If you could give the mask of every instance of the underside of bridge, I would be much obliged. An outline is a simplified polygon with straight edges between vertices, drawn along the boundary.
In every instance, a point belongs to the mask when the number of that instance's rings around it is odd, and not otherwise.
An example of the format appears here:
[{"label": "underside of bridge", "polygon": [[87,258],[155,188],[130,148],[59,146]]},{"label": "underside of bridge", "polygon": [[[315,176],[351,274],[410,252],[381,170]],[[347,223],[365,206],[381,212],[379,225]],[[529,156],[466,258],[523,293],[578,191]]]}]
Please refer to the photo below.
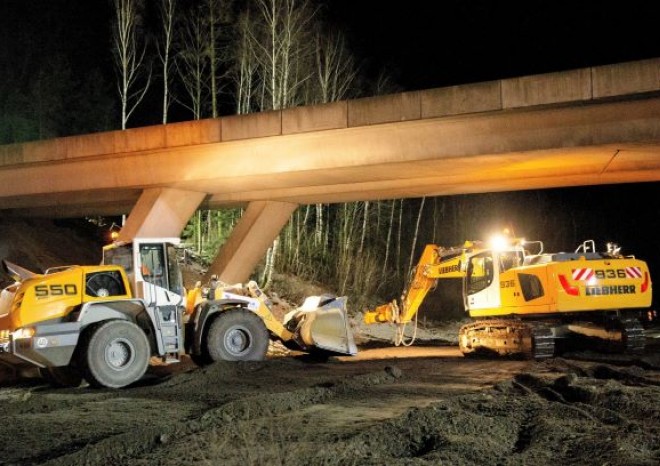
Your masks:
[{"label": "underside of bridge", "polygon": [[58,217],[129,214],[121,237],[177,237],[197,207],[246,206],[245,214],[210,270],[229,283],[245,280],[297,205],[623,183],[660,181],[660,58],[645,61],[343,102],[271,112],[110,132],[0,147],[0,210],[4,215]]}]

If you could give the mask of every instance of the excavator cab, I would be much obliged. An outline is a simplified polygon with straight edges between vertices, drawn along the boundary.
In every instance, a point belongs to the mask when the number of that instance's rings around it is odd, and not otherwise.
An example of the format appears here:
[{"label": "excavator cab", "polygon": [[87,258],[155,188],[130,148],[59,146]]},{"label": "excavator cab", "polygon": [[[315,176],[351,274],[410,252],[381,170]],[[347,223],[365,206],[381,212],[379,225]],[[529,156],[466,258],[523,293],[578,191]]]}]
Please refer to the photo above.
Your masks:
[{"label": "excavator cab", "polygon": [[464,293],[463,294],[465,311],[478,311],[488,309],[496,309],[502,307],[502,290],[512,286],[512,281],[516,269],[524,264],[527,253],[521,240],[505,240],[499,242],[491,241],[491,248],[477,251],[472,255],[468,255],[463,280]]}]

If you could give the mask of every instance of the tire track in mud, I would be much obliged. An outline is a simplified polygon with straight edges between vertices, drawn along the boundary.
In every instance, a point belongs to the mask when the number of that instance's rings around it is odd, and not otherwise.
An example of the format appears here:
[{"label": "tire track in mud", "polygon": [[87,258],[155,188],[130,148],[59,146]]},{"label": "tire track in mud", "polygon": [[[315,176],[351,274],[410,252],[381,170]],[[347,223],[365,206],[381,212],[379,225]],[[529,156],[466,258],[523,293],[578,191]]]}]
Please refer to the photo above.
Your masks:
[{"label": "tire track in mud", "polygon": [[[660,418],[657,401],[660,391],[654,381],[636,374],[626,378],[626,372],[610,367],[597,367],[580,377],[572,373],[550,380],[539,374],[523,373],[484,392],[451,398],[422,409],[412,409],[399,418],[384,422],[338,444],[325,457],[333,454],[338,460],[332,464],[388,465],[403,464],[453,464],[549,465],[564,464],[597,465],[656,465],[660,459]],[[613,373],[614,378],[600,379],[593,377],[593,374]],[[310,460],[306,464],[328,464],[319,458]]]},{"label": "tire track in mud", "polygon": [[355,376],[332,383],[291,391],[261,395],[253,395],[236,400],[208,410],[198,417],[188,421],[182,426],[140,427],[125,433],[104,438],[73,453],[49,458],[40,464],[51,466],[101,465],[170,464],[180,464],[183,460],[193,462],[193,457],[183,457],[178,453],[171,453],[170,450],[191,450],[190,445],[199,445],[206,433],[210,432],[212,436],[227,434],[239,423],[248,424],[260,424],[281,415],[314,405],[327,402],[343,394],[373,386],[391,383],[402,376],[402,372],[395,367],[388,366],[384,370]]},{"label": "tire track in mud", "polygon": [[[76,425],[61,433],[70,442],[60,444],[45,436],[36,451],[13,464],[169,466],[188,464],[216,465],[285,464],[289,466],[346,464],[350,465],[525,464],[546,465],[567,464],[654,465],[660,462],[660,372],[634,365],[623,366],[559,359],[522,365],[507,363],[476,364],[470,361],[402,359],[387,361],[404,369],[368,361],[351,364],[310,364],[287,358],[250,364],[218,364],[160,379],[158,383],[117,391],[53,391],[28,397],[29,407],[19,408],[24,396],[20,390],[5,393],[17,420],[24,413],[39,415],[47,405],[46,419],[59,419],[76,399],[93,406],[72,412],[69,419],[88,426],[81,414],[88,413],[109,424],[80,436],[73,435]],[[20,439],[25,428],[6,428],[4,437]],[[113,416],[116,409],[125,411],[125,416]],[[6,457],[0,457],[0,464],[9,464]]]},{"label": "tire track in mud", "polygon": [[[401,415],[369,423],[362,428],[322,432],[314,419],[304,420],[305,408],[339,404],[362,396],[379,393],[379,387],[408,379],[395,367],[285,392],[247,396],[208,410],[180,429],[143,431],[137,441],[128,433],[102,442],[78,453],[59,458],[46,464],[71,464],[155,465],[206,464],[240,465],[251,464],[324,465],[470,464],[535,465],[575,464],[588,465],[655,465],[660,458],[659,387],[641,371],[602,365],[585,367],[570,363],[574,370],[549,374],[548,365],[540,364],[480,392],[446,397],[427,406],[408,409]],[[117,442],[127,445],[117,449]]]}]

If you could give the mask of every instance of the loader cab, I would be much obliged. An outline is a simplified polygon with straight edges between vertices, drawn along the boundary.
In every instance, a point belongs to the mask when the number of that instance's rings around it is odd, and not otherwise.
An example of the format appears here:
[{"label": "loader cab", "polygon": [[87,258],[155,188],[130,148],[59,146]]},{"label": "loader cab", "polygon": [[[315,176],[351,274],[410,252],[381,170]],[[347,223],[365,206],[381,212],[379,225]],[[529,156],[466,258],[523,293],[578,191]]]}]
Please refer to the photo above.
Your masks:
[{"label": "loader cab", "polygon": [[125,270],[135,296],[142,299],[151,307],[166,305],[182,306],[185,295],[181,271],[177,261],[175,245],[179,242],[179,238],[140,238],[127,243],[119,242],[105,247],[103,260],[104,264],[121,265]]}]

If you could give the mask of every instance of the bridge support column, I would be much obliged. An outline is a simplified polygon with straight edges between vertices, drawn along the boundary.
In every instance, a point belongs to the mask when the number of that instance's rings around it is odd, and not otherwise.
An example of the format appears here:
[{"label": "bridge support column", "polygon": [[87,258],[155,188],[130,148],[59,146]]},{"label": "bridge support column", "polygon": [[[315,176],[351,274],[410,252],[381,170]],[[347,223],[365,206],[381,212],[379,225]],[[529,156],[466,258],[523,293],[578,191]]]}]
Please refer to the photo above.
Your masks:
[{"label": "bridge support column", "polygon": [[119,241],[129,241],[137,237],[179,237],[186,224],[205,197],[205,193],[167,188],[154,188],[144,190],[128,217],[120,232]]},{"label": "bridge support column", "polygon": [[217,274],[220,280],[227,283],[242,283],[248,280],[255,267],[262,258],[290,217],[298,205],[290,203],[266,201],[256,201],[250,203],[240,220],[233,230],[229,238],[208,270],[205,280],[208,280],[212,274]]}]

